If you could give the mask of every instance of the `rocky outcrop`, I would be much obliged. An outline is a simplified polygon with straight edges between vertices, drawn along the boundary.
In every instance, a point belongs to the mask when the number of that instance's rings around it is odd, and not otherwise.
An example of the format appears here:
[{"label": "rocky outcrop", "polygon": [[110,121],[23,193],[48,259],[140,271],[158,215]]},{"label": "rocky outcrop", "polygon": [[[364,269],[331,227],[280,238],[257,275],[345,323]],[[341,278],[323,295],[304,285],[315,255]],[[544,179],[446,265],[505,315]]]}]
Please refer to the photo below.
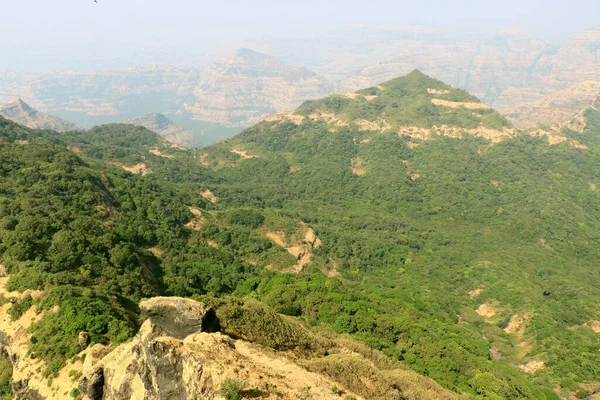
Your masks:
[{"label": "rocky outcrop", "polygon": [[130,124],[143,127],[156,133],[169,142],[182,146],[194,148],[199,145],[192,134],[184,128],[176,124],[164,115],[156,112],[152,112],[143,115],[143,116],[125,121],[123,122]]},{"label": "rocky outcrop", "polygon": [[[99,344],[87,347],[89,337],[84,331],[79,335],[80,345],[84,349],[50,380],[41,375],[46,366],[41,360],[31,358],[28,352],[30,333],[27,328],[42,317],[33,306],[13,322],[7,312],[11,302],[0,306],[0,352],[6,353],[13,366],[12,386],[15,398],[20,400],[67,399],[78,397],[88,400],[159,400],[224,399],[221,389],[226,381],[235,381],[243,398],[274,398],[288,400],[301,398],[326,399],[340,398],[331,389],[357,399],[388,400],[391,392],[401,394],[401,399],[414,400],[423,398],[454,399],[458,397],[426,378],[401,368],[393,361],[365,346],[347,339],[336,341],[313,333],[296,321],[276,313],[265,305],[254,300],[206,298],[216,309],[195,300],[173,297],[157,297],[141,301],[140,308],[147,318],[134,338],[116,347]],[[43,292],[27,291],[23,293],[7,292],[4,288],[8,277],[0,279],[0,297],[18,300],[26,296],[39,297]],[[305,237],[316,246],[318,241],[313,232]],[[340,369],[338,365],[353,365],[352,372]]]},{"label": "rocky outcrop", "polygon": [[87,351],[87,356],[82,369],[83,375],[79,382],[79,389],[83,398],[91,400],[110,399],[149,399],[164,400],[211,399],[218,398],[222,383],[227,379],[237,379],[250,391],[268,397],[276,391],[279,398],[292,399],[308,387],[315,398],[331,398],[331,388],[335,383],[318,374],[310,372],[280,356],[266,352],[245,341],[237,340],[215,331],[220,328],[215,311],[203,303],[188,299],[159,297],[140,302],[140,307],[148,316],[135,338],[111,351],[105,346],[97,345]]},{"label": "rocky outcrop", "polygon": [[43,113],[32,108],[19,98],[0,107],[0,116],[15,122],[21,125],[34,129],[47,129],[59,132],[71,131],[79,129],[73,123],[66,121],[54,116]]},{"label": "rocky outcrop", "polygon": [[217,331],[219,326],[214,310],[204,304],[189,299],[177,298],[155,298],[141,302],[140,307],[149,317],[133,340],[106,354],[108,349],[97,344],[83,366],[84,376],[80,379],[79,388],[84,398],[93,399],[186,399],[209,398],[215,394],[212,375],[207,371],[204,354],[192,349],[183,342],[190,335]]}]

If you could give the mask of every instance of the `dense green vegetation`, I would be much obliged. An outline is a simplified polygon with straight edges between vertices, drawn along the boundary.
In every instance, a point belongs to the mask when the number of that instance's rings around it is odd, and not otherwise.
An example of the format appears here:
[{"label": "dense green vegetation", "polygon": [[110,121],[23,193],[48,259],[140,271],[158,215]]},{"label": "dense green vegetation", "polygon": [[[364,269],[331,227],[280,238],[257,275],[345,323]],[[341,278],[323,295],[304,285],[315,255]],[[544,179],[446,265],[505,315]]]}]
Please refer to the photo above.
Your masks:
[{"label": "dense green vegetation", "polygon": [[12,393],[11,381],[10,380],[12,376],[12,365],[6,353],[0,353],[0,400],[8,400],[13,398]]},{"label": "dense green vegetation", "polygon": [[463,107],[453,108],[436,106],[431,100],[435,98],[442,100],[456,102],[472,102],[479,103],[478,99],[464,91],[453,88],[439,81],[430,78],[418,71],[414,71],[407,76],[389,81],[377,87],[362,90],[356,93],[366,96],[374,96],[374,98],[360,97],[353,99],[340,95],[336,95],[320,100],[305,102],[295,113],[306,116],[316,112],[332,113],[344,120],[354,121],[360,119],[375,121],[382,119],[388,122],[393,129],[402,126],[412,126],[425,128],[446,125],[469,129],[473,129],[482,126],[500,130],[509,124],[506,119],[493,110],[485,109],[471,110]]},{"label": "dense green vegetation", "polygon": [[[545,139],[522,136],[493,145],[483,139],[468,136],[461,140],[441,137],[413,148],[393,131],[375,134],[349,126],[330,131],[326,121],[262,123],[225,142],[195,152],[170,148],[145,129],[121,125],[102,126],[88,133],[60,134],[28,130],[0,119],[0,245],[1,263],[9,267],[11,290],[44,289],[43,299],[16,302],[9,311],[16,319],[33,303],[45,316],[32,327],[32,355],[47,359],[50,376],[78,352],[77,333],[89,331],[93,342],[118,344],[132,335],[139,323],[138,299],[159,294],[183,296],[235,296],[215,301],[231,334],[238,335],[244,326],[273,326],[273,337],[258,329],[252,340],[274,342],[283,349],[278,313],[296,317],[310,326],[324,326],[341,334],[348,334],[454,391],[481,398],[553,399],[556,385],[577,393],[580,383],[594,382],[600,374],[600,339],[589,323],[600,319],[599,277],[600,199],[595,188],[600,179],[600,117],[589,110],[585,132],[565,132],[590,148],[582,151],[566,143],[550,146]],[[475,117],[471,109],[432,107],[430,89],[438,90],[440,99],[473,102],[475,98],[416,73],[360,93],[378,98],[362,101],[337,96],[303,105],[297,113],[308,114],[318,109],[375,121],[381,115],[395,124],[425,127],[447,124],[468,129],[479,124],[501,127],[508,123],[495,112],[483,110]],[[281,232],[288,238],[296,236],[300,222],[313,228],[323,244],[312,250],[312,263],[302,274],[281,274],[298,260],[265,236],[265,232]],[[151,173],[144,176],[130,174],[119,167],[143,163]],[[544,367],[531,375],[518,369],[530,361],[544,361]],[[351,173],[352,159],[361,159],[366,173],[360,176]],[[302,330],[290,332],[299,347],[309,344]],[[199,193],[208,188],[219,198],[214,205]],[[229,150],[241,148],[258,157],[244,159]],[[487,316],[475,312],[483,304],[495,311]],[[157,147],[166,158],[147,152]],[[202,218],[193,215],[189,206],[201,211]]]}]

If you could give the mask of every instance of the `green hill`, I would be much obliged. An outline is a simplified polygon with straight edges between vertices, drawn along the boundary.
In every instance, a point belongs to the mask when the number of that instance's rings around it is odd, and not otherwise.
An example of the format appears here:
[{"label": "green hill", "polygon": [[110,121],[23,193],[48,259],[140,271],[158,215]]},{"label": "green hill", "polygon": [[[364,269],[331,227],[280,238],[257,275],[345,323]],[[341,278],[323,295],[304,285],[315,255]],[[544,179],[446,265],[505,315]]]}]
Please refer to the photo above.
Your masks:
[{"label": "green hill", "polygon": [[[546,138],[519,134],[491,109],[487,113],[503,123],[503,131],[513,132],[498,138],[472,135],[466,107],[429,106],[436,91],[455,101],[477,103],[466,94],[417,73],[357,93],[379,95],[373,100],[337,96],[305,104],[293,114],[270,119],[206,151],[205,162],[215,168],[222,181],[209,187],[223,207],[253,206],[279,209],[281,213],[307,222],[323,241],[312,264],[325,271],[334,269],[372,301],[361,308],[373,310],[374,315],[357,317],[357,307],[329,309],[336,300],[305,300],[306,293],[280,294],[271,299],[293,297],[297,312],[313,323],[329,323],[342,332],[350,332],[416,368],[457,391],[473,390],[473,378],[482,371],[495,371],[496,359],[511,366],[528,379],[552,389],[557,384],[578,392],[580,382],[593,382],[598,373],[598,295],[596,290],[599,224],[598,216],[598,130],[592,110],[584,115],[588,122],[584,133],[564,132],[566,141],[551,146]],[[380,327],[402,323],[381,321],[383,315],[406,317],[425,331],[411,334],[407,327],[391,334]],[[365,129],[353,122],[358,114],[371,121],[386,120],[386,129]],[[453,137],[434,131],[450,119],[456,120]],[[407,134],[404,125],[431,129],[432,134],[419,136]],[[388,110],[401,97],[398,123],[388,116]],[[334,117],[298,119],[294,116],[313,113],[317,111]],[[376,100],[380,113],[367,114]]]},{"label": "green hill", "polygon": [[60,303],[59,318],[44,318],[34,328],[33,354],[53,361],[50,374],[77,352],[77,331],[88,329],[97,342],[117,342],[129,337],[139,324],[139,310],[133,305],[142,297],[160,294],[183,296],[229,296],[258,299],[276,311],[315,327],[353,336],[411,369],[468,398],[555,399],[554,387],[584,396],[600,374],[598,267],[600,226],[597,185],[599,180],[598,126],[594,112],[584,113],[585,130],[563,132],[567,140],[551,146],[546,138],[521,134],[494,111],[484,107],[474,97],[416,72],[377,87],[304,104],[294,113],[271,117],[235,137],[203,150],[183,150],[173,147],[145,129],[111,124],[88,132],[58,133],[31,130],[0,120],[0,150],[4,160],[0,183],[0,262],[9,268],[9,289],[44,289],[47,294],[38,304],[47,310]]}]

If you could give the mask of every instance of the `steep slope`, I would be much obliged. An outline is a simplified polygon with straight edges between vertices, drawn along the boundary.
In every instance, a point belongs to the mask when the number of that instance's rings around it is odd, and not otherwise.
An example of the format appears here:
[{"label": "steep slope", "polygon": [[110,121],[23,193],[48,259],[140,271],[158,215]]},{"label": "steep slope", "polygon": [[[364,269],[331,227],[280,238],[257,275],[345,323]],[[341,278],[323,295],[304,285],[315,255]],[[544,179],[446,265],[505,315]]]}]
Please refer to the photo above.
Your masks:
[{"label": "steep slope", "polygon": [[476,98],[463,91],[457,90],[418,71],[414,71],[404,77],[389,81],[379,86],[352,93],[337,94],[322,100],[305,103],[293,113],[267,117],[266,122],[291,121],[299,126],[308,121],[322,121],[328,124],[330,130],[339,130],[345,128],[352,128],[362,132],[381,132],[393,131],[402,136],[408,136],[417,144],[438,136],[461,137],[468,134],[498,141],[515,135],[516,131],[503,117]]},{"label": "steep slope", "polygon": [[600,27],[594,29],[590,29],[574,36],[561,44],[556,52],[544,54],[538,62],[533,72],[536,78],[533,84],[512,87],[505,90],[493,103],[494,107],[501,111],[507,110],[519,104],[532,102],[542,97],[589,80],[600,81]]},{"label": "steep slope", "polygon": [[571,87],[554,93],[532,102],[521,104],[515,107],[505,110],[504,113],[511,122],[521,129],[528,128],[541,124],[546,125],[552,125],[556,124],[561,125],[570,121],[578,113],[583,109],[594,105],[600,101],[600,81],[585,81]]},{"label": "steep slope", "polygon": [[276,112],[291,111],[306,99],[319,98],[332,92],[332,88],[326,79],[304,68],[297,68],[282,64],[274,57],[246,49],[240,49],[201,72],[199,81],[193,92],[194,100],[184,105],[185,110],[189,113],[192,119],[215,123],[231,127],[246,127],[261,120],[265,116]]},{"label": "steep slope", "polygon": [[[385,397],[389,388],[403,388],[401,396],[411,392],[403,387],[417,378],[392,372],[405,367],[466,398],[553,399],[591,394],[598,390],[598,280],[599,194],[600,120],[595,109],[583,112],[583,130],[563,130],[561,143],[519,133],[502,117],[470,95],[416,72],[374,88],[306,103],[292,113],[271,117],[230,140],[199,150],[174,149],[147,130],[122,124],[59,135],[6,125],[0,149],[7,151],[3,177],[0,235],[3,262],[10,275],[7,290],[42,289],[43,299],[22,297],[7,307],[17,321],[33,304],[48,314],[32,326],[31,349],[37,360],[57,360],[49,372],[52,377],[77,350],[77,332],[91,330],[93,343],[127,341],[142,322],[136,305],[142,297],[165,295],[196,298],[214,308],[221,325],[221,334],[276,350],[278,358],[291,350],[296,365],[339,383],[338,387],[366,398]],[[144,330],[124,347],[148,351],[138,364],[142,370],[157,348],[188,355],[192,365],[197,359],[184,339],[165,338],[148,347]],[[352,336],[374,350],[347,345],[338,352],[317,353],[324,338],[338,343],[340,334]],[[161,379],[163,368],[139,375],[132,366],[132,376],[148,376],[148,389]],[[311,335],[299,334],[298,322],[311,327]],[[86,237],[85,243],[72,243],[70,232]],[[89,228],[97,212],[102,213],[96,231]],[[58,184],[75,198],[64,199],[64,191],[51,191]],[[60,203],[77,207],[61,213]],[[383,394],[358,392],[383,388]],[[88,302],[93,309],[75,313]],[[43,212],[49,198],[54,209]],[[82,160],[78,167],[64,160]],[[88,179],[104,186],[82,184]],[[376,378],[386,385],[369,384]]]},{"label": "steep slope", "polygon": [[24,126],[35,129],[45,129],[54,130],[58,132],[77,130],[78,128],[72,123],[61,119],[38,111],[30,107],[22,99],[17,99],[0,107],[0,116],[13,121]]},{"label": "steep slope", "polygon": [[170,120],[162,114],[153,112],[154,113],[148,113],[136,118],[125,121],[122,123],[131,124],[137,126],[141,126],[160,135],[164,139],[170,142],[178,145],[192,148],[199,146],[193,135],[188,131]]}]

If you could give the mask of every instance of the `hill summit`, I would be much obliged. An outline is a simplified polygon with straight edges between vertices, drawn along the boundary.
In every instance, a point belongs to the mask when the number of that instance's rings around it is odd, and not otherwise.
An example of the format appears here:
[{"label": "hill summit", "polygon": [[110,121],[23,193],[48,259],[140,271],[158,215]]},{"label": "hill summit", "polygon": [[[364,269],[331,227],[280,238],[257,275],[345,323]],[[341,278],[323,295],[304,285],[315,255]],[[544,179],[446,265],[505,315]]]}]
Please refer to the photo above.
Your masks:
[{"label": "hill summit", "polygon": [[336,94],[318,101],[307,101],[293,113],[268,117],[267,122],[288,120],[299,125],[307,121],[325,121],[332,131],[344,127],[353,127],[361,131],[396,131],[399,135],[412,137],[416,143],[439,136],[460,137],[467,134],[497,141],[514,136],[516,131],[508,121],[498,113],[467,92],[453,88],[416,70],[405,76],[391,80],[378,86],[351,93]]},{"label": "hill summit", "polygon": [[24,102],[22,99],[18,98],[0,107],[0,115],[17,123],[33,129],[48,129],[60,132],[70,131],[78,129],[76,125],[70,122],[51,115],[49,115],[34,109]]}]

